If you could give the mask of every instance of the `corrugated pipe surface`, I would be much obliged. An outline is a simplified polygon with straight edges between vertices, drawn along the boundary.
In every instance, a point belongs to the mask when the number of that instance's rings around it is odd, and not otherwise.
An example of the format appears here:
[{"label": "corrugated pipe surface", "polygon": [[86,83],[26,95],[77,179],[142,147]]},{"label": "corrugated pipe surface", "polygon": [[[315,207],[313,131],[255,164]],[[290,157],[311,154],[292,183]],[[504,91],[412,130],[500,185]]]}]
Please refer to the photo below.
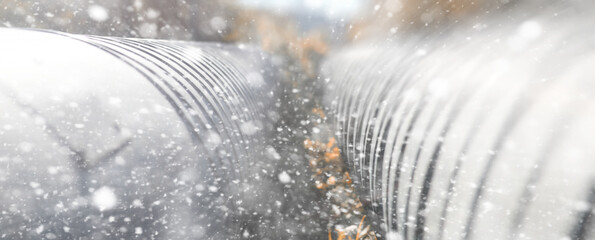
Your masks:
[{"label": "corrugated pipe surface", "polygon": [[264,213],[267,209],[256,205],[274,205],[274,200],[257,190],[268,185],[252,173],[262,171],[257,159],[262,159],[268,133],[272,128],[271,111],[276,88],[274,67],[267,56],[254,49],[226,45],[85,36],[25,30],[0,29],[0,206],[0,239],[39,238],[57,239],[105,237],[105,233],[110,233],[114,239],[135,237],[173,239],[204,239],[212,237],[240,236],[253,230],[245,226],[229,227],[244,220],[233,218],[245,210],[250,216]]},{"label": "corrugated pipe surface", "polygon": [[548,12],[540,17],[519,17],[514,23],[486,22],[483,28],[474,26],[401,38],[391,42],[384,39],[349,47],[337,52],[326,61],[323,70],[330,84],[327,89],[327,103],[333,109],[342,147],[362,195],[381,219],[390,239],[589,239],[595,237],[595,222],[592,218],[595,198],[595,167],[593,141],[595,134],[595,67],[594,37],[592,33],[585,33],[572,14],[564,17]]}]

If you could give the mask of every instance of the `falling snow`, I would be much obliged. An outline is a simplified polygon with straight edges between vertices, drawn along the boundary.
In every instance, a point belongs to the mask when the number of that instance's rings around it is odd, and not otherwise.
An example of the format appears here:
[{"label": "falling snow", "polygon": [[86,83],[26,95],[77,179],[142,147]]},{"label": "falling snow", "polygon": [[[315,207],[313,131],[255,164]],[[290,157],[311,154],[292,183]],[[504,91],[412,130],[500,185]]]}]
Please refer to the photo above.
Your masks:
[{"label": "falling snow", "polygon": [[595,239],[595,169],[593,141],[595,118],[593,24],[595,17],[594,1],[503,1],[374,0],[264,0],[206,1],[112,0],[67,1],[4,0],[0,9],[0,239],[352,239],[356,240],[455,239]]},{"label": "falling snow", "polygon": [[90,5],[87,11],[91,19],[98,22],[103,22],[109,19],[109,14],[108,10],[104,7],[99,5]]},{"label": "falling snow", "polygon": [[96,190],[93,194],[93,202],[94,206],[98,208],[101,211],[107,210],[111,209],[116,206],[117,202],[117,197],[112,188],[106,187],[105,186]]},{"label": "falling snow", "polygon": [[290,183],[291,181],[291,177],[288,173],[284,171],[285,172],[280,173],[278,176],[280,182],[285,183]]}]

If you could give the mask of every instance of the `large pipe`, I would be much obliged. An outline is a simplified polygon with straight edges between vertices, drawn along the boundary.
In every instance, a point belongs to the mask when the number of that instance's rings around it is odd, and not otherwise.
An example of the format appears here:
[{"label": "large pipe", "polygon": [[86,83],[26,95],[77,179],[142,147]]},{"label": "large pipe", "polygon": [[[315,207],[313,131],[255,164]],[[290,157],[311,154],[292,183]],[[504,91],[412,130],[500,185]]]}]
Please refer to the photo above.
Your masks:
[{"label": "large pipe", "polygon": [[434,32],[361,43],[336,52],[325,63],[322,69],[329,83],[326,99],[334,114],[344,152],[362,196],[380,219],[389,239],[595,239],[595,221],[592,216],[595,202],[595,151],[593,144],[595,113],[595,67],[595,35],[589,30],[593,24],[592,4],[584,4],[546,6],[543,10],[522,7],[501,17],[476,19],[457,28],[432,28]]},{"label": "large pipe", "polygon": [[275,66],[265,54],[248,47],[211,44],[86,36],[28,30],[0,29],[0,223],[2,239],[31,239],[36,238],[59,239],[114,239],[140,237],[144,239],[192,239],[258,237],[254,230],[257,220],[278,210],[278,192],[267,192],[275,183],[263,173],[268,160],[273,161],[267,139],[277,117],[274,104],[277,88]]}]

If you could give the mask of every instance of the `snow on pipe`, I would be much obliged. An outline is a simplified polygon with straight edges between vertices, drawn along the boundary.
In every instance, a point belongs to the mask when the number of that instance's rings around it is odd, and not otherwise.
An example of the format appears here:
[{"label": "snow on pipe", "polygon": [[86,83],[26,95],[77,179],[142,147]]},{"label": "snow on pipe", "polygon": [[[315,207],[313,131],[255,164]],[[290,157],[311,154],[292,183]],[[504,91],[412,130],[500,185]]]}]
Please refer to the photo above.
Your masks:
[{"label": "snow on pipe", "polygon": [[238,230],[225,227],[229,217],[228,209],[249,211],[255,214],[266,210],[253,208],[256,202],[263,204],[275,200],[253,193],[255,186],[265,185],[257,179],[246,177],[253,171],[261,171],[253,159],[260,159],[268,130],[272,128],[271,105],[275,91],[274,72],[268,58],[254,49],[227,45],[85,36],[26,30],[0,29],[0,197],[0,238],[49,238],[91,237],[102,232],[114,234],[114,238],[140,237],[174,239],[203,239],[212,234]]},{"label": "snow on pipe", "polygon": [[507,24],[486,21],[480,29],[474,27],[399,39],[392,43],[385,41],[362,43],[337,52],[326,61],[322,69],[330,84],[327,89],[327,103],[333,109],[345,156],[352,167],[352,175],[359,185],[362,197],[370,201],[390,239],[590,239],[595,237],[595,220],[592,216],[595,203],[595,167],[593,141],[595,134],[595,96],[593,34],[585,32],[582,21],[576,21],[575,15],[565,17],[550,13]]}]

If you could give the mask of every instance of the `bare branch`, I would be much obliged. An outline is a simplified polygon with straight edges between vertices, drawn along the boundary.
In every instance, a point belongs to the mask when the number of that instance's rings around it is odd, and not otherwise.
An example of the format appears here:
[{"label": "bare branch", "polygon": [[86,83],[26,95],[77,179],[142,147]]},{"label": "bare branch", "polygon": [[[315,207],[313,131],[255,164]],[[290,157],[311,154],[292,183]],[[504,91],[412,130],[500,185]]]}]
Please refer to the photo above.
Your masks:
[{"label": "bare branch", "polygon": [[46,117],[38,110],[33,106],[25,102],[20,100],[13,92],[8,89],[8,87],[2,85],[0,88],[0,92],[4,93],[7,97],[11,98],[16,105],[20,107],[28,113],[33,116],[37,116],[44,120],[44,129],[46,133],[47,133],[57,141],[57,143],[70,150],[71,154],[78,155],[77,153],[81,152],[81,150],[77,149],[74,145],[69,142],[67,137],[61,135],[58,130],[57,127],[50,123]]},{"label": "bare branch", "polygon": [[133,138],[129,137],[121,141],[119,145],[112,149],[97,157],[92,167],[96,167],[106,163],[111,159],[116,156],[128,146],[132,143],[132,139]]}]

